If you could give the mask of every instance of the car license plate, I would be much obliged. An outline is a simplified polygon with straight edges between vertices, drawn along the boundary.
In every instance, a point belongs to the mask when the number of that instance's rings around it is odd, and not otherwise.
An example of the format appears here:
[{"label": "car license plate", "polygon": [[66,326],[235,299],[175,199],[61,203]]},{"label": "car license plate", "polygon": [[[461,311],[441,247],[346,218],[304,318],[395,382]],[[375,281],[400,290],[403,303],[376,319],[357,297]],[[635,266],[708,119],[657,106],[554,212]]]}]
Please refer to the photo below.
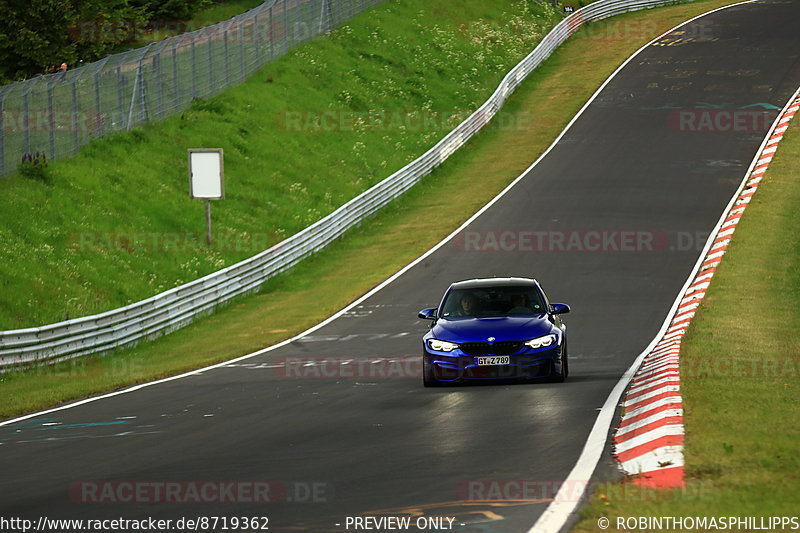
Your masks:
[{"label": "car license plate", "polygon": [[506,365],[510,364],[510,356],[486,356],[482,357],[476,357],[476,364],[480,366],[501,365]]}]

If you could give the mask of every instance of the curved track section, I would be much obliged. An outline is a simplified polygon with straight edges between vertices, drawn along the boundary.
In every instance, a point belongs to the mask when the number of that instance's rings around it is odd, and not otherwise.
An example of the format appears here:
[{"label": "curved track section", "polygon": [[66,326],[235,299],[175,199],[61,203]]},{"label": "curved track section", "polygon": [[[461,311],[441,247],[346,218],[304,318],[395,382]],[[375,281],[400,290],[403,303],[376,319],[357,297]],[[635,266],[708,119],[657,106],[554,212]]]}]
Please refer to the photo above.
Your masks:
[{"label": "curved track section", "polygon": [[[343,315],[305,337],[249,359],[0,427],[0,517],[153,518],[267,516],[270,531],[346,531],[346,517],[372,515],[454,517],[453,530],[468,532],[527,531],[569,473],[609,392],[657,331],[774,118],[800,82],[800,37],[793,22],[800,18],[800,2],[769,0],[728,8],[692,22],[649,45],[607,84],[544,159],[457,236]],[[418,308],[434,305],[452,280],[491,275],[537,276],[553,300],[570,303],[574,312],[568,316],[571,378],[564,384],[500,385],[423,390],[419,377],[420,339],[427,325],[415,319]]]}]

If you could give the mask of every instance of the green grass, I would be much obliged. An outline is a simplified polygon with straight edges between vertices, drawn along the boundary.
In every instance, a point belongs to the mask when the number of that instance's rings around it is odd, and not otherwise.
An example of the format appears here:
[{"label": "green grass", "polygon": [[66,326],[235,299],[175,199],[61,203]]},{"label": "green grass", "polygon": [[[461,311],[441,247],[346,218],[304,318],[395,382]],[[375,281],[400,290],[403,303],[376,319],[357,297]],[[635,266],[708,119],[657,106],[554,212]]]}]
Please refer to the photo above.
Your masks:
[{"label": "green grass", "polygon": [[[707,1],[628,15],[591,27],[562,47],[521,86],[504,108],[502,120],[493,122],[464,149],[456,153],[444,165],[406,194],[346,237],[287,273],[266,283],[260,294],[238,300],[220,312],[156,341],[102,357],[83,358],[79,361],[0,376],[0,419],[91,394],[176,373],[248,353],[284,339],[307,328],[337,311],[435,244],[501,190],[544,151],[580,107],[613,70],[644,42],[694,15],[730,2]],[[196,207],[196,224],[202,224],[200,205]],[[185,187],[184,170],[175,178]],[[317,302],[328,302],[321,309]]]},{"label": "green grass", "polygon": [[[417,157],[488,97],[509,68],[530,51],[558,16],[548,5],[526,0],[487,2],[480,0],[408,0],[388,2],[356,18],[330,35],[299,48],[255,74],[249,81],[212,99],[197,102],[186,113],[152,125],[99,140],[85,147],[75,158],[50,164],[47,180],[26,178],[18,173],[0,183],[0,330],[35,326],[105,311],[137,301],[217,270],[256,253],[309,225]],[[214,203],[212,211],[217,246],[203,247],[204,217],[202,203],[189,201],[185,150],[190,147],[221,147],[225,149],[226,200]]]},{"label": "green grass", "polygon": [[800,159],[800,125],[795,118],[778,149],[777,155],[737,228],[736,233],[681,347],[681,374],[685,430],[686,488],[672,491],[633,489],[624,484],[607,484],[598,488],[576,531],[597,531],[597,520],[602,516],[610,517],[614,532],[617,517],[656,516],[797,516],[797,496],[800,492],[800,461],[796,452],[800,435],[800,343],[800,234],[800,182],[797,178],[797,163]]}]

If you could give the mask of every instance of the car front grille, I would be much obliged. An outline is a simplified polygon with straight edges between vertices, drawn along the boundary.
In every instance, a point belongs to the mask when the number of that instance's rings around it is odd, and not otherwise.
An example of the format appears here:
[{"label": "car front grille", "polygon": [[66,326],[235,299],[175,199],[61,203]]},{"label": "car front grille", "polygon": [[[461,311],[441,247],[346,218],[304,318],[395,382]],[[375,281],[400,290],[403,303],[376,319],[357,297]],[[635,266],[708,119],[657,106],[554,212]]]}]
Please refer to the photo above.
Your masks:
[{"label": "car front grille", "polygon": [[520,351],[524,344],[522,341],[501,341],[493,343],[481,342],[471,342],[458,344],[461,351],[467,355],[475,356],[492,355],[510,355]]}]

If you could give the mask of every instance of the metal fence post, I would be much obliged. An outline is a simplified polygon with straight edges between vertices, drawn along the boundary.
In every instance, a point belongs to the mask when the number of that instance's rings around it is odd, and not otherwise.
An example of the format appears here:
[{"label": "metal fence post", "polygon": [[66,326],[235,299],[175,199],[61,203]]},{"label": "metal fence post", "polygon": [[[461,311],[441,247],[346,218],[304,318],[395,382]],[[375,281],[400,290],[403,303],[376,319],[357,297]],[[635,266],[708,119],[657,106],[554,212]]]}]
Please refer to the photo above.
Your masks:
[{"label": "metal fence post", "polygon": [[140,60],[138,67],[140,80],[139,94],[140,122],[147,123],[150,119],[147,107],[147,87],[145,77],[145,73],[143,69],[143,63],[144,55]]},{"label": "metal fence post", "polygon": [[284,43],[283,52],[287,51],[289,47],[290,43],[289,36],[289,23],[287,3],[285,0],[282,0],[283,14],[284,36]]},{"label": "metal fence post", "polygon": [[23,136],[23,155],[31,153],[30,140],[30,121],[29,98],[28,96],[33,84],[27,90],[23,92],[23,114],[22,118]]},{"label": "metal fence post", "polygon": [[157,118],[161,118],[163,111],[163,83],[161,63],[161,52],[153,56],[153,58],[155,69],[155,74],[157,86],[157,96],[155,116]]},{"label": "metal fence post", "polygon": [[100,79],[100,71],[99,69],[95,71],[94,78],[95,106],[94,116],[97,117],[98,125],[98,129],[104,129],[105,122],[103,119],[101,107],[102,102],[101,102]]},{"label": "metal fence post", "polygon": [[274,59],[274,36],[273,29],[274,25],[273,14],[273,9],[271,5],[269,8],[269,29],[270,51],[270,59]]},{"label": "metal fence post", "polygon": [[5,161],[4,138],[4,118],[5,96],[6,91],[0,90],[0,176],[5,175]]},{"label": "metal fence post", "polygon": [[228,45],[228,29],[227,27],[223,33],[223,54],[224,74],[224,78],[223,87],[227,87],[230,86],[230,60],[228,50],[229,50]]},{"label": "metal fence post", "polygon": [[195,42],[193,39],[191,42],[191,48],[192,64],[191,68],[192,82],[192,101],[197,97],[197,92],[196,88],[197,86],[196,63],[196,47]]},{"label": "metal fence post", "polygon": [[53,80],[47,80],[47,94],[48,132],[50,159],[55,160],[55,114],[53,108]]},{"label": "metal fence post", "polygon": [[73,118],[72,122],[73,130],[73,154],[77,153],[80,147],[79,130],[79,114],[78,95],[77,88],[78,76],[75,76],[72,82],[71,90],[72,94],[72,100]]},{"label": "metal fence post", "polygon": [[[120,122],[124,119],[124,92],[123,88],[124,82],[124,77],[121,71],[121,65],[117,69],[117,108],[116,112],[119,118]],[[122,129],[123,124],[121,122],[119,129]]]},{"label": "metal fence post", "polygon": [[260,14],[256,14],[254,18],[253,29],[253,33],[255,56],[255,61],[256,69],[260,64],[260,43],[261,35],[258,18]]},{"label": "metal fence post", "polygon": [[133,113],[136,100],[137,92],[137,88],[139,87],[141,72],[141,58],[137,67],[136,74],[134,78],[134,84],[131,97],[128,116],[127,130],[130,130],[133,124]]},{"label": "metal fence post", "polygon": [[180,98],[178,79],[177,54],[177,43],[174,43],[172,47],[173,78],[173,88],[175,105],[175,109],[179,108]]},{"label": "metal fence post", "polygon": [[[330,29],[329,18],[325,16],[326,11],[330,15],[330,9],[327,0],[322,0],[319,23],[319,28],[318,30],[319,34],[328,33]],[[323,20],[324,22],[324,29],[323,31]]]},{"label": "metal fence post", "polygon": [[[314,6],[312,1],[307,3],[309,12],[308,17],[308,21],[303,30],[303,40],[308,40],[310,41],[313,37],[313,30],[314,10]],[[297,23],[295,25],[297,28]]]},{"label": "metal fence post", "polygon": [[212,44],[212,40],[210,35],[207,40],[208,54],[208,61],[209,83],[209,96],[212,96],[214,92],[214,68],[213,61]]},{"label": "metal fence post", "polygon": [[242,81],[246,78],[245,53],[245,31],[244,22],[240,21],[237,33],[238,38],[240,42],[240,76],[239,80]]}]

